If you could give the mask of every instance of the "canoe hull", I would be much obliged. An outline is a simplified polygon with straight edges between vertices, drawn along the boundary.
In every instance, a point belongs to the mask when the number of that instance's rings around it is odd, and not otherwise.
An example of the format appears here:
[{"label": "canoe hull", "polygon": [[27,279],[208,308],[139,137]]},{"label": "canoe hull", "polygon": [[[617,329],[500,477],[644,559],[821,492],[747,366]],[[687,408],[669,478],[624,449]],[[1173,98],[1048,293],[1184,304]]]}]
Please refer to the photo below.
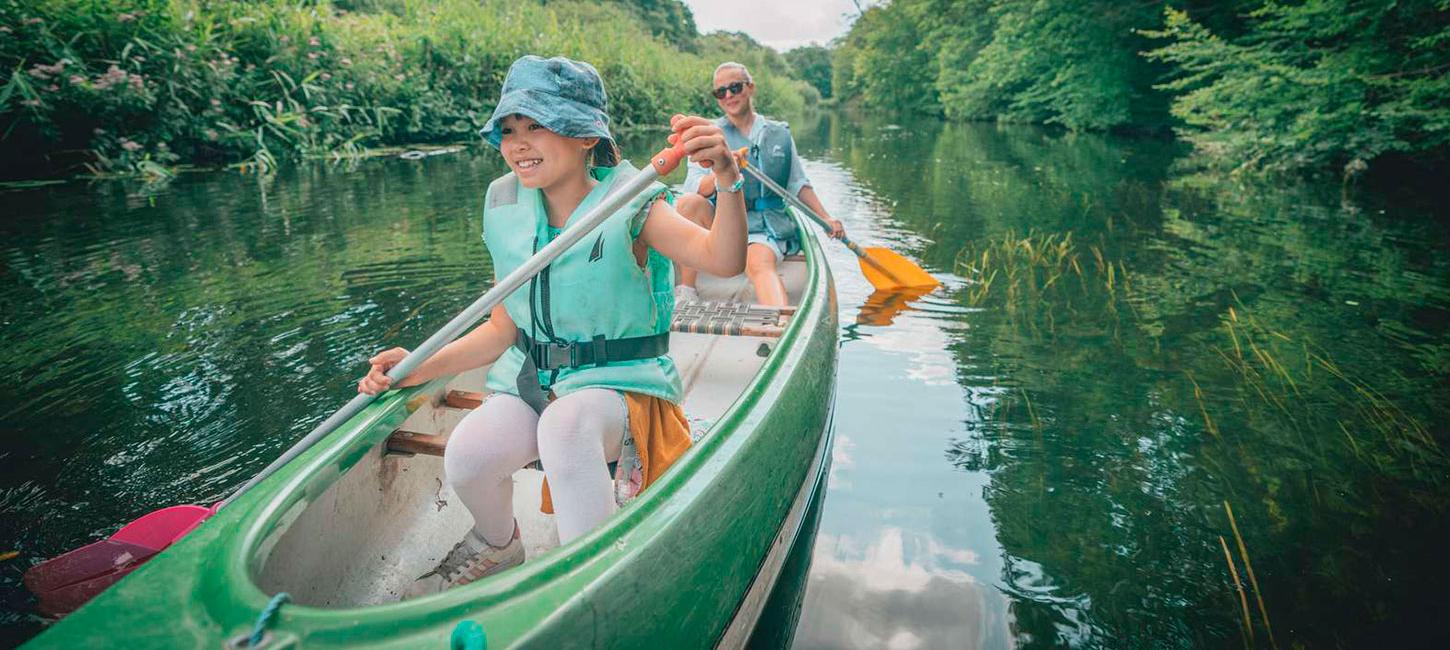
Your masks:
[{"label": "canoe hull", "polygon": [[[285,605],[274,623],[273,647],[444,647],[455,625],[467,619],[481,624],[492,647],[705,647],[743,643],[780,568],[779,559],[796,538],[808,503],[829,457],[830,424],[837,358],[836,298],[819,244],[807,237],[808,284],[795,315],[762,369],[707,436],[660,480],[604,525],[566,546],[499,576],[428,598],[346,609]],[[108,638],[133,648],[214,647],[249,631],[271,595],[256,585],[264,564],[290,525],[326,495],[330,486],[381,450],[385,438],[409,416],[411,399],[436,385],[394,393],[378,401],[325,440],[92,602],[32,641],[34,647],[75,647]]]}]

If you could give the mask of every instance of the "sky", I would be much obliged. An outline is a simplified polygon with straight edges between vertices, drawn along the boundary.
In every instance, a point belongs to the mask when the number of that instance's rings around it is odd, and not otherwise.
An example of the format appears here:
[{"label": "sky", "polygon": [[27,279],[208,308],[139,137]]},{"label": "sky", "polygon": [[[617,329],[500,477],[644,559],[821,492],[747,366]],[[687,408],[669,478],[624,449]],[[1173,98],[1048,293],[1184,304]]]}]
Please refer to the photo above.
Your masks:
[{"label": "sky", "polygon": [[[683,0],[692,11],[699,30],[702,34],[718,30],[742,31],[763,44],[782,52],[803,45],[814,43],[823,45],[846,31],[850,20],[857,12],[856,5],[852,0]],[[869,4],[866,0],[860,0],[863,7]]]}]

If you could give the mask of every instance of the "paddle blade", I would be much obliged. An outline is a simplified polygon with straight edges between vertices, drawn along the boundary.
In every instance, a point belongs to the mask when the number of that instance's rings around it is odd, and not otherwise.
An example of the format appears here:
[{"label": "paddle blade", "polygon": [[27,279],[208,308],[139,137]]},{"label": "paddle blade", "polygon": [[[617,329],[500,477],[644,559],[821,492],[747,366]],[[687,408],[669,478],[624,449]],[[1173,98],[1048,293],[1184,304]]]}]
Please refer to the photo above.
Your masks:
[{"label": "paddle blade", "polygon": [[23,576],[24,585],[38,597],[37,610],[44,616],[56,618],[69,614],[154,556],[160,549],[107,539],[77,549],[33,567]]},{"label": "paddle blade", "polygon": [[212,508],[190,505],[169,507],[150,513],[126,525],[111,537],[71,551],[31,567],[23,576],[24,586],[39,598],[39,611],[46,616],[56,617],[68,614],[192,530],[216,511]]},{"label": "paddle blade", "polygon": [[881,290],[895,290],[909,288],[931,289],[939,286],[940,282],[913,262],[889,249],[880,247],[863,247],[864,256],[858,260],[863,274],[874,287]]}]

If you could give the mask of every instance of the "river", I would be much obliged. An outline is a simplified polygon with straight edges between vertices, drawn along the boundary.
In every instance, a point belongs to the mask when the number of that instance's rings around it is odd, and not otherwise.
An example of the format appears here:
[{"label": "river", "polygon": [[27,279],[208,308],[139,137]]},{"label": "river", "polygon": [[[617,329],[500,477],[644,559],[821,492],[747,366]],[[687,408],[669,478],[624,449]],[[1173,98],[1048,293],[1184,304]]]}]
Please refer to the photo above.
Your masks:
[{"label": "river", "polygon": [[[1450,465],[1444,450],[1450,388],[1450,210],[1412,193],[1323,182],[1264,182],[1199,171],[1184,148],[1169,141],[824,114],[792,121],[812,184],[855,239],[918,259],[946,285],[921,297],[874,295],[843,246],[827,247],[843,312],[835,446],[793,637],[798,648],[1356,646],[1444,642]],[[20,553],[0,563],[0,647],[16,644],[40,630],[18,576],[33,562],[98,537],[157,506],[217,500],[346,400],[368,354],[385,345],[416,343],[471,301],[491,277],[477,217],[484,188],[502,169],[496,153],[473,147],[448,155],[299,164],[268,177],[231,172],[185,173],[167,182],[83,181],[0,192],[0,314],[11,377],[0,399],[0,550]],[[659,147],[641,138],[625,147],[636,159]]]}]

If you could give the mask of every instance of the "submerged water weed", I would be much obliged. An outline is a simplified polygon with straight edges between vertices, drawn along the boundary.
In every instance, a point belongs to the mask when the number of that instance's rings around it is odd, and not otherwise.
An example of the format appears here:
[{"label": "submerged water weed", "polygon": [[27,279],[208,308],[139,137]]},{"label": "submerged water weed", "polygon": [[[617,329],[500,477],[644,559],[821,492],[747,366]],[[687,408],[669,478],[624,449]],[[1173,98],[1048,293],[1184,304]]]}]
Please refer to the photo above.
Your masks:
[{"label": "submerged water weed", "polygon": [[[1323,433],[1340,432],[1350,454],[1381,472],[1437,481],[1443,479],[1443,471],[1450,460],[1427,425],[1399,401],[1417,390],[1410,385],[1374,386],[1368,378],[1357,378],[1347,374],[1329,351],[1304,335],[1294,337],[1266,324],[1241,305],[1229,308],[1221,321],[1225,340],[1212,349],[1237,380],[1239,401],[1248,411],[1257,411],[1253,403],[1262,403],[1278,414],[1277,420],[1296,433],[1308,448],[1324,449]],[[1397,383],[1393,374],[1376,377],[1380,383]]]},{"label": "submerged water weed", "polygon": [[958,254],[955,264],[957,272],[968,278],[972,283],[966,291],[965,300],[969,306],[977,307],[983,305],[993,294],[1001,294],[1007,309],[1015,309],[1020,298],[1037,295],[1049,290],[1064,278],[1073,275],[1081,280],[1082,270],[1071,233],[1040,233],[1033,231],[1021,236],[1009,231],[998,238],[989,240],[976,247],[963,248]]}]

